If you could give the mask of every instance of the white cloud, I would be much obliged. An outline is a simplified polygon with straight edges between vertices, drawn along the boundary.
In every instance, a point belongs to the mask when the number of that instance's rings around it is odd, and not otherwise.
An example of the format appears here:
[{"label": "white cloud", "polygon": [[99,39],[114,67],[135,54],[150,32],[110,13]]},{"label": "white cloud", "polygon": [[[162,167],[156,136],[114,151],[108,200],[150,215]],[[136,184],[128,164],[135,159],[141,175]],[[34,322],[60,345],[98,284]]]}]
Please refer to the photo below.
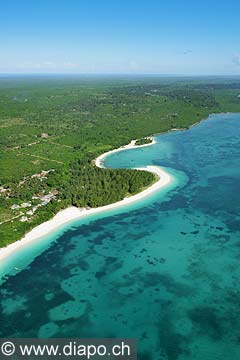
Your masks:
[{"label": "white cloud", "polygon": [[140,70],[140,66],[138,62],[134,60],[130,60],[129,64],[130,70],[131,71],[138,71]]},{"label": "white cloud", "polygon": [[25,62],[17,66],[18,68],[27,69],[47,69],[51,68],[52,69],[57,67],[57,65],[53,62],[49,61],[46,61],[37,63],[29,62]]},{"label": "white cloud", "polygon": [[185,55],[189,54],[193,52],[191,49],[187,49],[183,51],[183,55]]},{"label": "white cloud", "polygon": [[64,61],[63,66],[69,68],[74,68],[78,67],[78,64],[70,62],[65,62]]},{"label": "white cloud", "polygon": [[43,61],[43,65],[47,67],[55,68],[58,66],[53,62],[49,61],[45,61],[44,63]]},{"label": "white cloud", "polygon": [[232,59],[232,61],[235,65],[240,66],[240,54],[235,54]]},{"label": "white cloud", "polygon": [[79,69],[79,64],[68,61],[63,61],[55,62],[48,60],[38,61],[40,62],[27,61],[23,62],[17,65],[15,67],[21,71],[40,72],[38,73],[51,72],[73,72]]}]

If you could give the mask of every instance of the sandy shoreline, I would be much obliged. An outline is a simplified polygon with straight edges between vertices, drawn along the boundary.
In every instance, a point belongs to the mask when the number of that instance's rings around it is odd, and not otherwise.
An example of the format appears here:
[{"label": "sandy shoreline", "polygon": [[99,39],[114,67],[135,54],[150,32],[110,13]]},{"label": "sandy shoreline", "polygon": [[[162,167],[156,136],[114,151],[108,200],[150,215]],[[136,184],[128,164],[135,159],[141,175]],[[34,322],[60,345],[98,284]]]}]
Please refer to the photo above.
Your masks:
[{"label": "sandy shoreline", "polygon": [[[8,257],[19,249],[29,244],[38,240],[41,241],[41,238],[67,223],[90,215],[113,209],[138,201],[147,196],[171,183],[173,177],[158,166],[148,166],[144,168],[138,168],[138,170],[143,170],[151,172],[155,174],[159,177],[159,180],[143,191],[135,195],[133,195],[115,203],[96,208],[86,209],[85,208],[69,207],[59,212],[50,220],[39,225],[26,234],[22,239],[11,244],[6,247],[0,249],[0,261]],[[110,151],[99,156],[95,161],[96,166],[103,168],[103,161],[105,157],[112,153],[127,149],[144,147],[145,146],[149,146],[155,143],[154,138],[152,143],[136,146],[134,140],[129,144],[118,149]]]},{"label": "sandy shoreline", "polygon": [[113,153],[118,152],[129,149],[133,149],[140,148],[148,146],[150,146],[156,143],[156,141],[152,136],[151,138],[152,142],[147,144],[140,145],[136,145],[136,140],[133,140],[128,144],[117,149],[111,150],[105,153],[104,153],[95,159],[95,165],[100,168],[104,168],[103,164],[104,158],[105,158],[109,155]]}]

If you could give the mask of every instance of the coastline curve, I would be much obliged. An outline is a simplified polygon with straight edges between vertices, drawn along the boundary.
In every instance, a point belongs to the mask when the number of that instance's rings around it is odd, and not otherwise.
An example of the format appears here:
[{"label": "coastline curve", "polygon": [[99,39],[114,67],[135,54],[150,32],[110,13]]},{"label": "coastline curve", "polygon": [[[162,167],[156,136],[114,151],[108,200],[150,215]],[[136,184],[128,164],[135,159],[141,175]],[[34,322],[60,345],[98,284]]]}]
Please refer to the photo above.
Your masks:
[{"label": "coastline curve", "polygon": [[[8,257],[32,243],[39,241],[45,236],[49,234],[58,228],[71,222],[72,221],[87,217],[87,216],[126,206],[127,205],[138,201],[146,197],[168,185],[170,185],[173,180],[173,176],[168,173],[158,166],[149,165],[149,166],[134,169],[141,171],[147,171],[152,173],[158,177],[158,180],[142,191],[132,196],[126,197],[118,202],[95,208],[79,208],[72,206],[60,211],[51,219],[37,226],[28,232],[23,238],[0,249],[0,261],[7,260]],[[94,162],[97,167],[104,168],[104,159],[112,153],[140,147],[150,146],[156,143],[155,139],[152,137],[152,142],[147,144],[139,145],[135,145],[136,140],[132,140],[128,145],[107,152],[96,158]]]}]

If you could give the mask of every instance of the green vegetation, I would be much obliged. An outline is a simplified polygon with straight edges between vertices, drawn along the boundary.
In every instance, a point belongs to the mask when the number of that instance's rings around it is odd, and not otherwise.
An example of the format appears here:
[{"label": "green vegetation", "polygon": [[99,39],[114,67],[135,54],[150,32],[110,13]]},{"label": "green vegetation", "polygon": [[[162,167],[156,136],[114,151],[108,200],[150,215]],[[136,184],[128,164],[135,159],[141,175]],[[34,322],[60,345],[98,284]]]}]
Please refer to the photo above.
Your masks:
[{"label": "green vegetation", "polygon": [[152,143],[152,138],[150,137],[143,137],[141,138],[136,140],[135,145],[144,145]]},{"label": "green vegetation", "polygon": [[66,204],[71,204],[80,207],[86,206],[97,207],[121,200],[127,195],[132,195],[150,184],[155,180],[155,176],[151,173],[143,171],[136,171],[121,169],[111,170],[113,169],[101,169],[86,163],[80,160],[73,162],[70,166],[69,176],[63,184],[63,198]]},{"label": "green vegetation", "polygon": [[118,201],[126,196],[137,192],[154,181],[154,175],[145,172],[134,170],[121,170],[99,169],[94,166],[93,161],[99,154],[129,143],[133,139],[139,139],[137,144],[145,144],[148,136],[175,128],[186,128],[213,113],[230,111],[240,112],[240,80],[219,78],[190,79],[156,78],[150,77],[140,78],[134,77],[130,78],[42,77],[22,77],[10,78],[2,77],[0,83],[0,214],[0,247],[20,238],[33,227],[53,216],[57,211],[70,205],[95,207]]}]

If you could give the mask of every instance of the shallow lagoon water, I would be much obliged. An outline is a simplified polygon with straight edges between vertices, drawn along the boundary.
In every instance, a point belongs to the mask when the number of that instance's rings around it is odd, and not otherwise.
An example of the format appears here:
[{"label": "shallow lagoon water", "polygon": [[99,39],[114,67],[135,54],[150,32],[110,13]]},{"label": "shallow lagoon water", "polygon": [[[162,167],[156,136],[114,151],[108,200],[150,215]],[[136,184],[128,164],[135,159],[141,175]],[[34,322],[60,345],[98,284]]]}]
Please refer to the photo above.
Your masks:
[{"label": "shallow lagoon water", "polygon": [[[137,167],[151,164],[164,166],[172,172],[177,180],[173,186],[123,210],[123,209],[75,222],[51,236],[48,247],[21,272],[9,278],[0,288],[0,337],[137,337],[140,355],[142,359],[194,360],[213,359],[236,360],[240,353],[240,290],[239,286],[240,230],[240,193],[239,189],[240,173],[240,114],[222,114],[213,116],[187,131],[173,132],[157,136],[157,145],[116,153],[106,159],[105,165],[112,167]],[[32,255],[28,249],[29,260]]]}]

